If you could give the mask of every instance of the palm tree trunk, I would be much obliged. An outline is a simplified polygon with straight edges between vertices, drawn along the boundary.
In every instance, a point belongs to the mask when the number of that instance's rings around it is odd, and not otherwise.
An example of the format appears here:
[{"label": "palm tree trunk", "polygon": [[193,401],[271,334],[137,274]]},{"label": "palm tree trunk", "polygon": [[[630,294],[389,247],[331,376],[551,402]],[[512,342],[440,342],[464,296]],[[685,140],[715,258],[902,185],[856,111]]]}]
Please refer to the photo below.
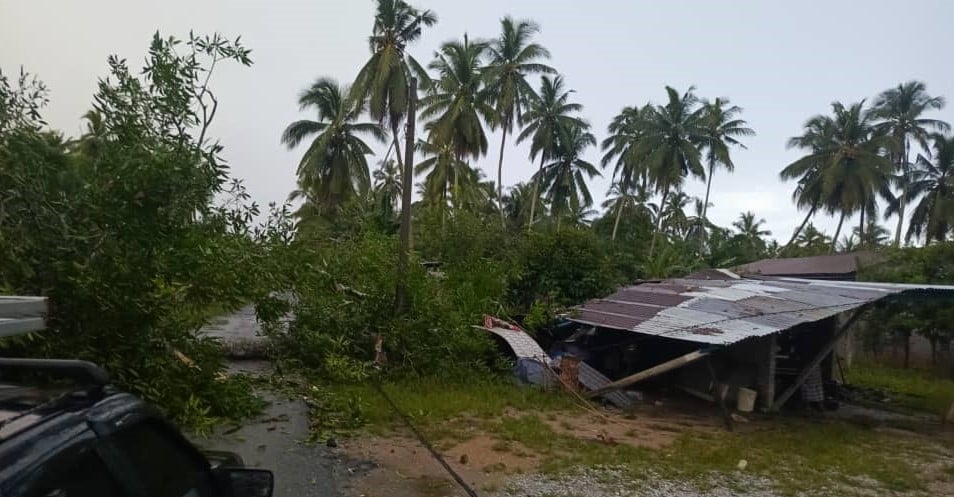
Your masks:
[{"label": "palm tree trunk", "polygon": [[866,207],[862,207],[860,214],[859,233],[859,242],[858,246],[863,249],[865,245],[864,231],[865,227],[865,215]]},{"label": "palm tree trunk", "polygon": [[398,162],[399,170],[404,171],[404,161],[402,157],[400,145],[399,140],[398,124],[395,120],[391,122],[392,138],[392,144],[394,148],[395,152],[395,156]]},{"label": "palm tree trunk", "polygon": [[625,202],[619,201],[619,203],[612,233],[611,240],[615,241],[617,234],[618,228],[620,221],[624,203]]},{"label": "palm tree trunk", "polygon": [[701,225],[706,227],[707,223],[707,210],[709,202],[711,186],[712,182],[712,178],[714,170],[714,162],[710,161],[707,181],[707,185],[704,203],[701,215]]},{"label": "palm tree trunk", "polygon": [[562,214],[561,216],[558,212],[557,219],[556,228],[556,232],[559,233],[560,231],[561,224],[562,218]]},{"label": "palm tree trunk", "polygon": [[504,211],[502,196],[502,167],[504,155],[504,150],[507,133],[507,126],[502,126],[502,136],[498,164],[497,193],[498,203],[498,207],[500,211],[502,226],[506,228],[506,219]]},{"label": "palm tree trunk", "polygon": [[783,253],[789,246],[791,246],[807,224],[808,222],[815,212],[816,208],[812,206],[803,221],[800,225],[795,231],[789,241],[779,251],[779,253]]},{"label": "palm tree trunk", "polygon": [[901,196],[899,200],[898,221],[895,236],[895,248],[899,248],[905,215],[906,199],[908,191],[908,179],[907,162],[909,143],[905,137],[904,142],[904,150],[899,154],[898,163],[902,176],[902,187]]},{"label": "palm tree trunk", "polygon": [[544,158],[541,154],[541,159],[537,174],[535,175],[533,193],[531,200],[530,218],[528,224],[528,233],[532,232],[532,228],[534,220],[536,203],[537,205],[539,198],[539,184],[542,174],[542,170],[544,162]]},{"label": "palm tree trunk", "polygon": [[837,241],[841,231],[844,220],[846,216],[846,212],[842,211],[835,233],[830,245],[829,254],[834,253]]},{"label": "palm tree trunk", "polygon": [[658,216],[656,229],[651,240],[651,243],[648,255],[648,257],[652,257],[657,240],[662,228],[663,218],[663,207],[667,199],[669,192],[668,185],[664,192],[660,201],[660,206]]},{"label": "palm tree trunk", "polygon": [[[401,220],[399,232],[399,247],[394,309],[396,315],[405,313],[408,307],[407,296],[407,277],[409,262],[409,255],[412,248],[411,233],[411,214],[413,163],[413,155],[417,98],[417,80],[412,76],[409,80],[409,88],[407,118],[407,141],[406,156],[402,169],[402,203]],[[396,125],[392,125],[392,130],[396,132]]]}]

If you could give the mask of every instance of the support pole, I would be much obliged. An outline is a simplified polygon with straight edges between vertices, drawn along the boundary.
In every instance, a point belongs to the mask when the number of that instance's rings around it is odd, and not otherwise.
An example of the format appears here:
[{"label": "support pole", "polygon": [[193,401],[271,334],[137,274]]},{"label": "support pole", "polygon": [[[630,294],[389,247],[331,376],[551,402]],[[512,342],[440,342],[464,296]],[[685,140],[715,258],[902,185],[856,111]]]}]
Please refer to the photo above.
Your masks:
[{"label": "support pole", "polygon": [[758,366],[758,394],[760,398],[761,407],[767,411],[771,411],[775,394],[776,360],[777,334],[771,334],[761,339],[762,353],[762,357]]},{"label": "support pole", "polygon": [[725,403],[726,389],[720,388],[720,384],[711,360],[707,358],[706,363],[713,384],[714,396],[717,401],[722,414],[724,423],[726,427],[727,431],[733,431],[733,426],[731,414],[727,408]]},{"label": "support pole", "polygon": [[866,308],[862,307],[857,310],[841,327],[802,370],[791,385],[773,401],[772,411],[778,411],[785,404],[798,388],[802,386],[813,368],[818,367],[827,355],[831,353],[838,342],[861,315]]},{"label": "support pole", "polygon": [[606,393],[624,388],[628,386],[683,366],[709,355],[711,351],[700,349],[652,367],[632,375],[613,382],[602,388],[587,393],[584,397],[589,398],[597,397]]}]

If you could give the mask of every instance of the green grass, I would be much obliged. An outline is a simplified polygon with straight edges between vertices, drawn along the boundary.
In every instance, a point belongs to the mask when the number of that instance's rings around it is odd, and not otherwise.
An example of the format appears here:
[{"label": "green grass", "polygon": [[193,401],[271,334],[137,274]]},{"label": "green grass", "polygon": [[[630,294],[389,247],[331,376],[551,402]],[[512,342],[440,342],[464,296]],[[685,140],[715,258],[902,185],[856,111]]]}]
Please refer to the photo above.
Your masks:
[{"label": "green grass", "polygon": [[856,385],[884,390],[895,394],[892,398],[898,406],[918,411],[927,412],[938,415],[944,414],[954,401],[954,381],[938,378],[929,372],[913,369],[904,369],[892,368],[871,363],[858,363],[853,365],[848,373],[849,382]]},{"label": "green grass", "polygon": [[[635,483],[653,474],[668,478],[690,480],[704,487],[714,474],[724,476],[729,485],[739,472],[736,466],[742,458],[749,463],[743,473],[763,476],[775,481],[778,490],[786,494],[807,493],[813,495],[823,489],[836,490],[841,485],[852,487],[858,478],[873,479],[885,488],[898,492],[923,489],[915,464],[926,456],[910,441],[860,426],[830,421],[780,418],[758,429],[739,432],[688,430],[678,435],[674,444],[663,449],[640,448],[624,444],[613,445],[556,433],[547,422],[559,419],[555,413],[581,413],[575,400],[570,396],[517,387],[505,381],[479,381],[464,384],[431,379],[384,384],[384,389],[427,437],[444,450],[482,431],[497,439],[492,450],[509,451],[520,445],[540,457],[542,473],[558,474],[584,467],[615,467],[625,472]],[[400,426],[400,420],[387,403],[370,384],[319,388],[323,395],[336,400],[339,411],[351,409],[345,419],[360,418],[360,429],[382,434]]]}]

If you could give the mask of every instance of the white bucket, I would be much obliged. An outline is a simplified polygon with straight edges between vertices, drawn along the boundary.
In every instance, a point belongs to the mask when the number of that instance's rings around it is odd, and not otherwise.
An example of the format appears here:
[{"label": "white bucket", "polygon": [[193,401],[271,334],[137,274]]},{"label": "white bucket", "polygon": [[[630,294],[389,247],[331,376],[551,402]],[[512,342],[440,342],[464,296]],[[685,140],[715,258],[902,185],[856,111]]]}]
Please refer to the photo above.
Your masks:
[{"label": "white bucket", "polygon": [[737,403],[737,410],[741,412],[752,412],[754,409],[755,403],[757,396],[757,392],[748,388],[740,387],[738,388]]}]

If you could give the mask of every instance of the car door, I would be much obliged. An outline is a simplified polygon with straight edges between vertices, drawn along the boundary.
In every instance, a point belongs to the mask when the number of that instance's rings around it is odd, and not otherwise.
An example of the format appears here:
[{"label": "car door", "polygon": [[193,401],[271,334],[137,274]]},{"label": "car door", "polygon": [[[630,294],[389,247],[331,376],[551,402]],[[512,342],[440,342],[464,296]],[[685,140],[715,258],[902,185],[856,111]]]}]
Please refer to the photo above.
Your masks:
[{"label": "car door", "polygon": [[102,457],[96,446],[96,439],[91,437],[72,443],[31,469],[8,494],[12,497],[131,497],[125,491],[121,483],[110,470],[108,465]]},{"label": "car door", "polygon": [[104,441],[118,458],[122,459],[125,470],[134,475],[139,484],[137,491],[146,497],[224,497],[213,476],[208,461],[176,431],[160,420],[148,418],[113,431]]}]

